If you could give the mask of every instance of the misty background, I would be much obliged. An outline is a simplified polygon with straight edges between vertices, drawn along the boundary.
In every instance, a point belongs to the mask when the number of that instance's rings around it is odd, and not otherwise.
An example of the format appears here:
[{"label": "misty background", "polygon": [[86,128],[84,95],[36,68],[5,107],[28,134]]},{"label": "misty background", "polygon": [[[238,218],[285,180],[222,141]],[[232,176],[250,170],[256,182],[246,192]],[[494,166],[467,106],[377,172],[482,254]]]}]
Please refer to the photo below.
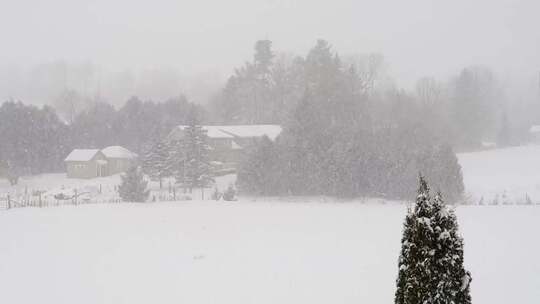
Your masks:
[{"label": "misty background", "polygon": [[261,39],[272,40],[274,52],[298,55],[305,54],[318,38],[327,39],[342,57],[374,53],[384,56],[385,81],[398,88],[414,89],[417,79],[428,76],[444,82],[458,74],[465,66],[478,65],[490,67],[511,102],[538,98],[540,62],[540,36],[535,31],[540,25],[537,13],[540,9],[540,2],[532,0],[423,1],[334,1],[330,2],[301,0],[163,1],[70,1],[66,0],[38,1],[21,0],[4,5],[0,11],[0,35],[3,44],[0,53],[0,100],[14,99],[37,105],[54,104],[68,92],[86,98],[108,102],[119,107],[133,95],[145,100],[161,101],[184,94],[191,102],[206,103],[222,88],[234,69],[252,58],[254,42]]}]

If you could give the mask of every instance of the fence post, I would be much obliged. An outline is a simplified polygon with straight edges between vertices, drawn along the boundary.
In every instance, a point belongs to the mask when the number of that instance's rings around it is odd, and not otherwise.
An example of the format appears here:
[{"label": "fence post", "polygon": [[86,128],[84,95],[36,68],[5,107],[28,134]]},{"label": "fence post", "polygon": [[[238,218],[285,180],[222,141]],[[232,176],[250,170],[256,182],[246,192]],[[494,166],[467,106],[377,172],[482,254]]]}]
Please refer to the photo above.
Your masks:
[{"label": "fence post", "polygon": [[42,195],[40,190],[39,193],[39,208],[42,208]]},{"label": "fence post", "polygon": [[73,201],[74,205],[77,205],[77,189],[75,189],[74,192],[74,200]]},{"label": "fence post", "polygon": [[10,196],[8,193],[7,197],[8,209],[11,209],[11,205]]}]

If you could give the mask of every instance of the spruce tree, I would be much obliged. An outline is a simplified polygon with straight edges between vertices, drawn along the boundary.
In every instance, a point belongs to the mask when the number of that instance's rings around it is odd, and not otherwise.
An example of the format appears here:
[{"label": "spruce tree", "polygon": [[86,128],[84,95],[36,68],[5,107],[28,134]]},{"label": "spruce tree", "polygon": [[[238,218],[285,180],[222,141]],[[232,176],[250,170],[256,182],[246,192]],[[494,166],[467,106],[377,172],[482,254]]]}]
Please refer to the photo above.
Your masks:
[{"label": "spruce tree", "polygon": [[213,176],[213,172],[210,161],[210,148],[208,141],[207,131],[198,123],[198,118],[195,112],[191,111],[188,119],[189,123],[183,130],[183,135],[177,144],[173,154],[175,166],[175,175],[177,183],[181,183],[192,192],[193,188],[200,188],[204,199],[204,188],[208,186],[214,181]]},{"label": "spruce tree", "polygon": [[409,210],[405,220],[401,252],[398,264],[399,268],[395,298],[395,304],[416,304],[420,303],[447,304],[467,304],[471,303],[469,291],[469,286],[471,279],[470,273],[463,268],[463,241],[458,234],[457,221],[454,213],[444,203],[440,194],[431,199],[429,188],[425,179],[421,176],[416,203],[413,210]]},{"label": "spruce tree", "polygon": [[159,180],[160,189],[162,189],[162,182],[164,178],[170,175],[169,154],[170,150],[169,146],[167,142],[163,140],[160,140],[155,143],[147,153],[144,158],[144,168],[146,173],[151,177]]},{"label": "spruce tree", "polygon": [[148,198],[149,194],[149,190],[147,190],[147,182],[144,178],[144,175],[141,169],[136,165],[132,165],[121,177],[121,183],[118,189],[119,194],[123,201],[128,202],[146,202]]},{"label": "spruce tree", "polygon": [[193,188],[201,188],[201,191],[204,191],[204,188],[214,181],[213,177],[209,157],[210,148],[207,142],[207,135],[205,130],[199,125],[192,124],[186,127],[184,131],[185,133],[184,143],[185,153],[185,164],[184,168],[185,172],[185,179],[184,181],[189,188],[191,193]]},{"label": "spruce tree", "polygon": [[185,182],[186,178],[185,174],[186,156],[186,149],[185,140],[183,139],[171,143],[170,147],[171,147],[168,159],[167,161],[168,167],[173,177],[175,178],[176,184],[180,185],[184,187],[184,193],[186,189],[186,184]]}]

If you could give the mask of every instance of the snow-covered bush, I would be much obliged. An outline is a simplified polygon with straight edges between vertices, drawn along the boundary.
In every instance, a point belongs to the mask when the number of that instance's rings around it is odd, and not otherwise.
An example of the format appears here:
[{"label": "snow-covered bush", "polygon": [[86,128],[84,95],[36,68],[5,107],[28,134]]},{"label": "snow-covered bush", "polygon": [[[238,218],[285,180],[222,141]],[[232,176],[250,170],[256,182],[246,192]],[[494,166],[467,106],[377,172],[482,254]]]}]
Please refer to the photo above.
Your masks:
[{"label": "snow-covered bush", "polygon": [[223,199],[226,201],[236,201],[236,191],[232,185],[229,185],[227,189],[223,194]]}]

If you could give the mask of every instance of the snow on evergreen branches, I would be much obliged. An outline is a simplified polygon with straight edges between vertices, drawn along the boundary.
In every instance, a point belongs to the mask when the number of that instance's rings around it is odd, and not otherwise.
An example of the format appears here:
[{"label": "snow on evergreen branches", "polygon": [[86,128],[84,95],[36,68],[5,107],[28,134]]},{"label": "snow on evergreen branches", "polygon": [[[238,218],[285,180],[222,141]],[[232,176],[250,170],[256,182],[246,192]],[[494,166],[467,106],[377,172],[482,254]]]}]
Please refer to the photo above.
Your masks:
[{"label": "snow on evergreen branches", "polygon": [[470,273],[463,268],[463,240],[459,234],[456,214],[446,206],[440,193],[432,198],[428,185],[424,178],[420,175],[418,194],[414,208],[408,210],[405,220],[402,241],[402,248],[398,263],[398,274],[395,304],[468,304],[472,302],[469,291],[471,279]]}]

